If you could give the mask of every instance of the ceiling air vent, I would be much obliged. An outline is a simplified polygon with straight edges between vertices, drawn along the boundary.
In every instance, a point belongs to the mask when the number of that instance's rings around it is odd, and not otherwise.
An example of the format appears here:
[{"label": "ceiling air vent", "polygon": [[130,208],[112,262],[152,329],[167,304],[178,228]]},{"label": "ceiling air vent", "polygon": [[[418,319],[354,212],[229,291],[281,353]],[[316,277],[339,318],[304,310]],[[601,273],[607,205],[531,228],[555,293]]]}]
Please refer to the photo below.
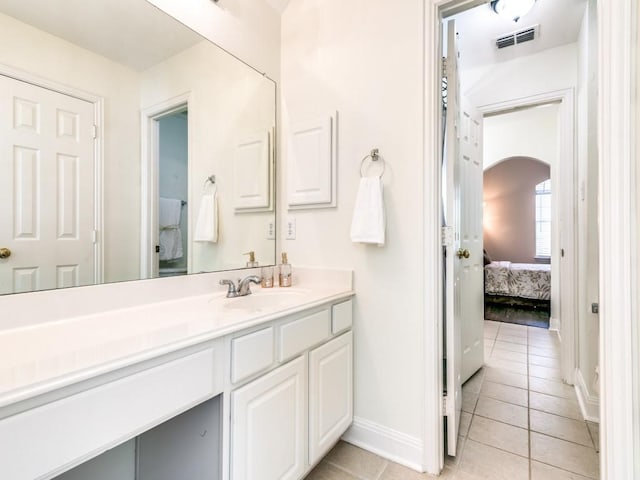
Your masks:
[{"label": "ceiling air vent", "polygon": [[518,44],[529,41],[534,40],[535,36],[535,27],[533,27],[517,32],[515,35],[516,39],[516,43]]},{"label": "ceiling air vent", "polygon": [[515,45],[515,37],[513,34],[509,34],[511,35],[504,36],[497,39],[496,42],[497,48],[499,49]]},{"label": "ceiling air vent", "polygon": [[531,27],[504,35],[496,39],[496,45],[498,49],[500,49],[522,43],[533,40],[537,37],[538,30],[539,26],[536,25]]}]

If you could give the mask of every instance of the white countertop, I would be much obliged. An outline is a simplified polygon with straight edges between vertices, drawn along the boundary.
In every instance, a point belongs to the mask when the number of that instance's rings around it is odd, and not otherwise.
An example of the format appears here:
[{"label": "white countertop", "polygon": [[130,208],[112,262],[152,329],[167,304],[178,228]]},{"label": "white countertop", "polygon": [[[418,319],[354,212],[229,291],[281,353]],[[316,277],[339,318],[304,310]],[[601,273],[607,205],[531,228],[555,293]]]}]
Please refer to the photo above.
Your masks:
[{"label": "white countertop", "polygon": [[[178,299],[107,311],[0,331],[0,407],[48,392],[126,366],[254,326],[267,321],[329,302],[345,299],[353,295],[350,285],[338,284],[333,286],[322,286],[263,289],[253,286],[253,298],[245,297],[226,299],[224,293],[203,294]],[[262,304],[258,297],[270,296],[272,300]],[[237,302],[249,302],[247,309]]]}]

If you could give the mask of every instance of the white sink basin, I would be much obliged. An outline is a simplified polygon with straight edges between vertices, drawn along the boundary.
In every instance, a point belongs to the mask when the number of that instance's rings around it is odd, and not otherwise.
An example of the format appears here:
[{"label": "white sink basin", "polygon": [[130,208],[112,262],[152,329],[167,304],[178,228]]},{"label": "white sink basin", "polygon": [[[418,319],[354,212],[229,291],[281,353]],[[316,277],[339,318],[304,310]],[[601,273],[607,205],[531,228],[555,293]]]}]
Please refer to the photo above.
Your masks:
[{"label": "white sink basin", "polygon": [[254,311],[264,311],[286,306],[289,303],[304,296],[304,292],[293,290],[268,290],[264,289],[260,291],[246,296],[226,299],[224,304],[224,308],[237,310]]}]

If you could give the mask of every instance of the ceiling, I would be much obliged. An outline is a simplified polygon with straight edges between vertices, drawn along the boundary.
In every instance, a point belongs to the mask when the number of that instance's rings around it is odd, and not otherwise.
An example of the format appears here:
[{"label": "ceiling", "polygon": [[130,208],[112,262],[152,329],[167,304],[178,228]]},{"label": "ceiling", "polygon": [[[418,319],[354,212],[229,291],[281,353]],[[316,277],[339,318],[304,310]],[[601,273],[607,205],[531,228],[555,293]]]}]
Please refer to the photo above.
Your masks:
[{"label": "ceiling", "polygon": [[23,22],[132,68],[141,71],[201,41],[201,37],[171,17],[144,0],[61,0],[51,1],[31,0],[0,0],[0,11]]},{"label": "ceiling", "polygon": [[[165,59],[202,40],[199,36],[144,0],[60,0],[44,2],[37,0],[0,0],[0,11],[29,24],[137,70],[141,71]],[[537,0],[532,10],[517,23],[503,19],[493,12],[487,3],[453,16],[459,36],[460,61],[462,69],[474,68],[508,60],[577,41],[587,0]],[[536,24],[540,25],[537,40],[499,50],[495,46],[495,38]],[[265,0],[277,11],[282,13],[291,0]]]},{"label": "ceiling", "polygon": [[[470,69],[505,61],[521,56],[529,55],[577,41],[586,5],[586,0],[537,0],[531,11],[516,23],[498,16],[487,3],[450,17],[455,20],[460,54],[460,64],[462,69]],[[539,31],[535,40],[498,50],[495,45],[495,41],[498,37],[539,24]]]}]

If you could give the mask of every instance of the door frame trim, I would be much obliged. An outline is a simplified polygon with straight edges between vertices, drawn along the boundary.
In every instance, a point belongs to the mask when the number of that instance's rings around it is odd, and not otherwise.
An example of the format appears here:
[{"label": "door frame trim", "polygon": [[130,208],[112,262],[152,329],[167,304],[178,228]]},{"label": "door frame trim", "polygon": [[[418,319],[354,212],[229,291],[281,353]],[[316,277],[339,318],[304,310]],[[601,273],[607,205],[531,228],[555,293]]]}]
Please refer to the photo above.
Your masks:
[{"label": "door frame trim", "polygon": [[96,130],[96,137],[93,144],[94,174],[94,202],[93,227],[96,233],[93,251],[94,275],[94,284],[105,284],[104,259],[104,161],[104,98],[100,96],[33,73],[0,63],[0,74],[7,77],[84,101],[93,104],[93,120]]},{"label": "door frame trim", "polygon": [[[141,222],[140,249],[140,278],[145,279],[158,277],[158,265],[156,253],[152,245],[158,244],[158,187],[158,119],[183,110],[191,110],[193,101],[191,91],[142,109],[141,114]],[[191,163],[191,133],[193,129],[191,114],[187,120],[187,142],[188,146],[187,157],[188,166]],[[187,249],[187,271],[191,270],[192,249]],[[191,176],[188,173],[188,191],[190,197],[192,191]],[[190,238],[191,224],[191,215],[187,220],[188,238]]]},{"label": "door frame trim", "polygon": [[629,480],[640,477],[640,327],[638,323],[640,308],[638,277],[640,262],[637,254],[639,238],[639,170],[637,164],[640,147],[639,73],[638,68],[640,10],[635,0],[622,0],[618,2],[598,1],[598,78],[599,86],[598,119],[607,119],[598,123],[599,145],[599,193],[600,315],[600,413],[601,479],[606,480]]}]

